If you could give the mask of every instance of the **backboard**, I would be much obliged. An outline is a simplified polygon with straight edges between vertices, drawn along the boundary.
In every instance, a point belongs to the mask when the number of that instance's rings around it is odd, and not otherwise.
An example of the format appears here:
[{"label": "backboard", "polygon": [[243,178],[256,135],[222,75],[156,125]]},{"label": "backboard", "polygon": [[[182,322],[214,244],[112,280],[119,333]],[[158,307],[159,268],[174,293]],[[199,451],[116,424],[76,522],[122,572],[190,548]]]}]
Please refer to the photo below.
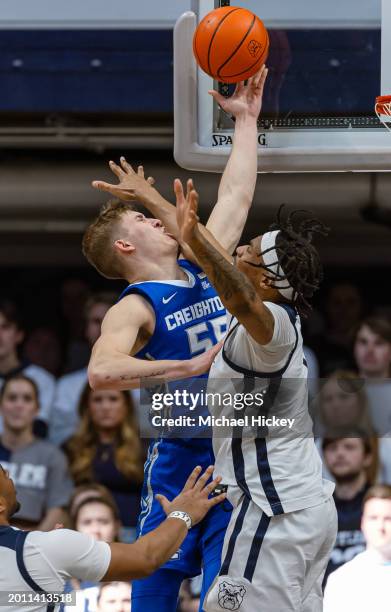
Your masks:
[{"label": "backboard", "polygon": [[[391,0],[329,0],[325,3],[306,0],[267,2],[260,0],[233,0],[232,5],[249,8],[264,21],[270,35],[269,74],[265,90],[263,108],[259,121],[259,142],[258,171],[263,172],[355,171],[391,171],[391,136],[374,113],[375,97],[391,93]],[[192,52],[192,37],[198,23],[208,12],[221,5],[231,4],[224,0],[192,0],[192,10],[178,18],[174,32],[174,74],[175,158],[178,164],[187,169],[220,172],[225,166],[230,150],[234,124],[206,92],[214,86],[227,95],[231,90],[225,85],[219,85],[197,67]]]}]

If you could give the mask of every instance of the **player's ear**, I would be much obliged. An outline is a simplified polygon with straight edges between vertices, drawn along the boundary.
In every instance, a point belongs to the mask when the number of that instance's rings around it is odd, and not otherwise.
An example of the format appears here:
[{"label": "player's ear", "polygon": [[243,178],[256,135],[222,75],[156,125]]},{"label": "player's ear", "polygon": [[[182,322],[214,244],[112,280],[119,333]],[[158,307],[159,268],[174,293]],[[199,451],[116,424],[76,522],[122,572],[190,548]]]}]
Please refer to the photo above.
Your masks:
[{"label": "player's ear", "polygon": [[272,284],[272,280],[270,278],[264,270],[260,270],[260,275],[259,282],[260,288],[264,290],[269,289],[270,289]]},{"label": "player's ear", "polygon": [[127,241],[120,239],[119,239],[114,242],[114,248],[117,249],[120,253],[129,255],[135,251],[135,246],[130,243]]},{"label": "player's ear", "polygon": [[4,514],[7,510],[7,505],[5,497],[2,495],[0,495],[0,514]]}]

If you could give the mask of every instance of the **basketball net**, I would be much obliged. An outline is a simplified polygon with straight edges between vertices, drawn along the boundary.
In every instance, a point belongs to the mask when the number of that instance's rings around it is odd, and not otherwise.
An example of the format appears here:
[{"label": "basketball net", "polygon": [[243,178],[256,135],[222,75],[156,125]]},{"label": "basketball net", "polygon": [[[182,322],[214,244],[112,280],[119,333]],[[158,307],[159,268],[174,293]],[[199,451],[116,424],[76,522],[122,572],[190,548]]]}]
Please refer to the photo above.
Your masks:
[{"label": "basketball net", "polygon": [[391,95],[387,96],[379,96],[376,98],[375,109],[376,114],[381,123],[391,132]]}]

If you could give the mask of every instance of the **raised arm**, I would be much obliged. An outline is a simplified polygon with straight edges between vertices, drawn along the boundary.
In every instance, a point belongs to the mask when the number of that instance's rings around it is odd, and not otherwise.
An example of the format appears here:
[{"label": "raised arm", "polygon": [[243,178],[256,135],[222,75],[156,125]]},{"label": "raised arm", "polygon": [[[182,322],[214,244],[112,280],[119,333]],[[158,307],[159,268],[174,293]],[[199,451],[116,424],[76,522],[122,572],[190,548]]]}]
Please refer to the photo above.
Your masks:
[{"label": "raised arm", "polygon": [[194,252],[201,266],[218,293],[227,310],[241,322],[252,337],[260,344],[267,344],[272,339],[274,328],[274,318],[257,293],[250,280],[221,254],[214,247],[199,230],[197,213],[198,203],[198,194],[194,189],[184,198],[183,189],[180,181],[176,180],[175,189],[177,196],[178,224],[181,235],[181,240],[188,243]]},{"label": "raised arm", "polygon": [[178,380],[198,375],[208,371],[214,358],[220,347],[217,345],[208,351],[192,359],[183,361],[177,360],[164,360],[146,361],[130,355],[137,351],[140,334],[145,333],[148,327],[153,329],[154,321],[152,309],[140,295],[130,295],[108,310],[102,324],[101,335],[93,348],[88,369],[88,376],[91,387],[95,389],[126,389],[139,388],[143,380],[160,381]]},{"label": "raised arm", "polygon": [[[263,90],[267,72],[267,68],[263,67],[246,85],[239,83],[233,95],[228,99],[211,90],[211,93],[226,112],[236,118],[234,141],[230,157],[219,187],[218,200],[206,226],[207,230],[201,230],[219,251],[220,246],[231,254],[239,241],[253,197],[256,179],[257,155],[257,121],[261,108]],[[136,173],[122,156],[119,165],[110,160],[109,166],[120,182],[116,185],[101,181],[93,181],[93,187],[107,192],[124,201],[139,201],[157,218],[159,218],[170,233],[178,238],[178,230],[175,213],[175,207],[169,202],[153,187],[154,180],[151,176],[145,179],[143,166],[139,166]],[[191,252],[184,252],[185,256],[192,258]]]},{"label": "raised arm", "polygon": [[219,241],[231,255],[234,251],[242,234],[253,199],[256,184],[258,141],[257,121],[261,110],[264,85],[269,70],[263,65],[261,69],[246,85],[242,82],[237,85],[234,95],[227,99],[215,91],[209,92],[226,112],[235,118],[235,127],[232,151],[222,177],[219,188],[217,202],[207,222],[206,227]]}]

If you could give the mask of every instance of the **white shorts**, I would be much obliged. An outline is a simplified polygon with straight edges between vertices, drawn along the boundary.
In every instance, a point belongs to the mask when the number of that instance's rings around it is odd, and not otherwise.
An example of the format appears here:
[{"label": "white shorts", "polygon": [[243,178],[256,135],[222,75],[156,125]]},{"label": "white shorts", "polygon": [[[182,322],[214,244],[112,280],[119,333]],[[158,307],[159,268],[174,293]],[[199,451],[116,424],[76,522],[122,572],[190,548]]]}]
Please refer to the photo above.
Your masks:
[{"label": "white shorts", "polygon": [[221,612],[225,610],[244,612],[320,612],[322,608],[322,584],[324,573],[337,535],[337,516],[334,501],[332,497],[313,507],[298,511],[269,517],[253,502],[243,495],[239,504],[235,507],[225,536],[220,573],[209,590],[205,599],[204,608],[205,612]]}]

